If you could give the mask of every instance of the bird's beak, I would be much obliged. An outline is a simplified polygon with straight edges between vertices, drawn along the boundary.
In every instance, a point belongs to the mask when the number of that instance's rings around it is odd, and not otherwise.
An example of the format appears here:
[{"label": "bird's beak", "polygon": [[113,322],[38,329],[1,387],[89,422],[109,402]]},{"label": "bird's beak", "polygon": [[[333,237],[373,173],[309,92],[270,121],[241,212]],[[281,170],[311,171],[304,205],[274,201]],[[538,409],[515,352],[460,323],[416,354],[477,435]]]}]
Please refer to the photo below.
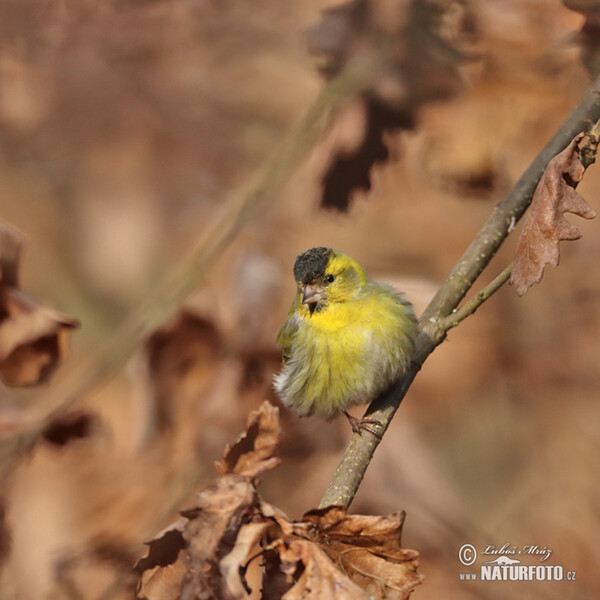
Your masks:
[{"label": "bird's beak", "polygon": [[322,288],[312,284],[306,284],[303,289],[302,304],[311,304],[316,303],[323,299],[323,292]]}]

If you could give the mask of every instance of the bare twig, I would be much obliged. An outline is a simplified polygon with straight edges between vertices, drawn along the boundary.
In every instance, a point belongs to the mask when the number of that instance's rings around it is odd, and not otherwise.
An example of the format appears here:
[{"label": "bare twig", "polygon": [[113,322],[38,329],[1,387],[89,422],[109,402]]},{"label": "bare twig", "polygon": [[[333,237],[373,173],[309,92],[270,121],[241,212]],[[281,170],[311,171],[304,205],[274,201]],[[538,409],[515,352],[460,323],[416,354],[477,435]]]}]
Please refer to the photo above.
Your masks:
[{"label": "bare twig", "polygon": [[467,317],[475,313],[476,310],[508,280],[512,272],[512,263],[501,272],[501,273],[482,289],[472,298],[462,306],[440,321],[440,327],[447,331],[456,326]]},{"label": "bare twig", "polygon": [[[548,162],[570,142],[576,134],[586,129],[600,118],[600,75],[594,82],[591,88],[554,136],[533,161],[506,198],[496,206],[494,212],[471,243],[427,307],[420,319],[421,330],[417,339],[413,364],[404,377],[370,404],[365,415],[382,423],[376,429],[380,436],[386,431],[405,394],[421,366],[432,351],[445,339],[447,328],[446,318],[453,312],[529,205],[538,182]],[[372,457],[380,441],[380,437],[356,434],[353,435],[320,503],[321,507],[335,504],[347,506],[351,503]]]}]

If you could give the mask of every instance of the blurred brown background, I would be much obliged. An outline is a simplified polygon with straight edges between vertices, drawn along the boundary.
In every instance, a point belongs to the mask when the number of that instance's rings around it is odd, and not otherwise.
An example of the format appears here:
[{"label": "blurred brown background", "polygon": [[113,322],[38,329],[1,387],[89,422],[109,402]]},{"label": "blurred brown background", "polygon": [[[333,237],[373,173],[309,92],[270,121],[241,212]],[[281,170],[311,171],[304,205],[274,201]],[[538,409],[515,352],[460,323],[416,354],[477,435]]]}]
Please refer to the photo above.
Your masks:
[{"label": "blurred brown background", "polygon": [[[0,574],[0,600],[131,597],[131,566],[151,538],[189,504],[194,488],[214,476],[213,462],[244,425],[248,412],[273,395],[269,382],[280,361],[273,341],[295,291],[290,268],[297,253],[313,245],[331,245],[358,259],[372,276],[396,284],[421,311],[479,228],[584,93],[590,81],[574,36],[585,19],[554,0],[491,1],[471,4],[476,40],[475,53],[460,68],[461,83],[450,95],[415,107],[414,125],[385,135],[391,158],[374,166],[371,191],[356,193],[347,214],[319,208],[319,180],[336,137],[361,129],[351,109],[271,203],[257,212],[211,268],[206,282],[186,303],[184,312],[155,334],[122,371],[76,405],[93,423],[82,439],[41,442],[5,484],[12,549]],[[40,299],[81,320],[82,328],[73,337],[71,361],[89,354],[183,261],[192,246],[273,154],[324,85],[307,50],[304,33],[330,4],[322,0],[212,2],[208,0],[139,1],[2,0],[0,7],[0,217],[19,228],[28,238],[22,271],[23,287]],[[562,264],[521,299],[507,286],[457,329],[426,363],[375,456],[352,510],[375,514],[407,510],[403,545],[419,550],[425,583],[416,590],[414,598],[593,598],[600,591],[599,446],[600,279],[598,221],[577,222],[584,239],[562,246]],[[263,496],[295,518],[317,504],[351,433],[345,419],[329,424],[283,412],[282,466],[264,477]],[[505,543],[552,548],[550,563],[578,573],[576,582],[520,583],[459,582],[458,548],[465,543],[501,546]],[[4,414],[28,410],[41,398],[39,391],[0,390]],[[600,171],[592,166],[578,189],[594,208],[600,188]],[[511,236],[482,279],[490,279],[510,261],[516,238]]]}]

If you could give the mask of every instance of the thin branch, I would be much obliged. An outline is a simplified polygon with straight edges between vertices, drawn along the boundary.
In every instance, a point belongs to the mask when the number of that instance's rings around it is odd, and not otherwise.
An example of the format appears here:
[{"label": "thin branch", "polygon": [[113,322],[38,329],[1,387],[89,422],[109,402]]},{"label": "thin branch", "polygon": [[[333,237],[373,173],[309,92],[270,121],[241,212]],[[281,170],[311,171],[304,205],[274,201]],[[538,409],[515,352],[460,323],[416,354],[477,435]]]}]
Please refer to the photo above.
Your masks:
[{"label": "thin branch", "polygon": [[495,278],[466,303],[439,322],[439,326],[446,331],[456,326],[467,317],[471,315],[503,285],[509,278],[512,272],[513,264],[511,263]]},{"label": "thin branch", "polygon": [[450,316],[486,266],[529,205],[538,182],[549,161],[570,143],[573,137],[600,119],[600,75],[582,100],[553,137],[537,156],[506,198],[499,204],[462,256],[425,310],[420,320],[421,329],[417,338],[413,363],[404,377],[373,401],[364,415],[382,424],[376,428],[380,438],[366,433],[353,435],[321,501],[320,506],[337,505],[349,506],[363,478],[374,452],[419,369],[428,356],[445,338],[444,318]]},{"label": "thin branch", "polygon": [[297,169],[319,138],[332,117],[348,99],[367,87],[388,59],[387,49],[379,48],[349,63],[340,75],[327,84],[296,128],[254,180],[225,209],[208,230],[192,254],[173,275],[146,295],[146,299],[110,337],[105,345],[92,355],[62,370],[55,379],[50,389],[37,400],[38,413],[28,415],[30,420],[19,431],[0,439],[0,478],[11,469],[14,463],[25,451],[33,446],[49,421],[62,413],[107,377],[119,371],[144,339],[173,315],[191,291],[202,283],[209,268],[239,232],[251,216],[275,201],[276,193]]}]

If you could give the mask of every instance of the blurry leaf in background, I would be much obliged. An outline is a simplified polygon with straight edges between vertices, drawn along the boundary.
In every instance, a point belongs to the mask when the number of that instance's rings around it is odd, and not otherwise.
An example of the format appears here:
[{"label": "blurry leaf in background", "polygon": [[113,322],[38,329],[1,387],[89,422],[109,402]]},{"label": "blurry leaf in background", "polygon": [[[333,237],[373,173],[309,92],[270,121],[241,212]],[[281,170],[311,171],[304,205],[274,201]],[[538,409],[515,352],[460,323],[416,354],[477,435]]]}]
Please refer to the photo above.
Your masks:
[{"label": "blurry leaf in background", "polygon": [[63,446],[71,441],[87,437],[90,435],[95,424],[96,416],[89,412],[81,410],[75,410],[67,413],[52,420],[48,426],[44,429],[43,436],[45,440],[57,446]]},{"label": "blurry leaf in background", "polygon": [[371,169],[376,163],[385,162],[390,158],[384,139],[385,132],[412,128],[416,110],[425,102],[446,98],[457,92],[462,84],[458,69],[468,53],[474,37],[474,19],[465,0],[429,0],[425,1],[391,0],[355,0],[326,10],[321,21],[308,31],[309,51],[320,58],[320,70],[327,79],[336,76],[347,63],[374,49],[386,48],[390,57],[373,77],[372,85],[360,97],[362,135],[351,144],[333,142],[322,182],[321,206],[346,211],[356,190],[371,190]]},{"label": "blurry leaf in background", "polygon": [[221,476],[196,495],[196,506],[182,513],[184,517],[150,542],[148,555],[137,563],[136,570],[140,575],[138,597],[150,600],[191,597],[237,600],[254,597],[261,587],[261,598],[269,600],[278,598],[315,600],[328,598],[383,599],[406,599],[423,577],[416,573],[418,552],[401,548],[400,537],[404,514],[397,513],[384,517],[357,515],[347,516],[345,509],[338,507],[312,511],[300,521],[292,522],[278,508],[263,501],[257,493],[253,477],[277,465],[278,460],[274,455],[280,433],[277,408],[265,402],[249,417],[247,429],[234,444],[226,448],[223,460],[216,464]]},{"label": "blurry leaf in background", "polygon": [[154,404],[155,430],[164,431],[172,427],[178,420],[178,414],[186,409],[182,397],[187,389],[192,389],[194,398],[189,401],[197,403],[213,382],[218,364],[222,358],[223,342],[220,332],[215,324],[206,316],[196,314],[184,308],[171,322],[166,323],[154,332],[148,339],[145,346],[145,352],[147,356],[148,376],[152,391],[151,396]]},{"label": "blurry leaf in background", "polygon": [[48,380],[56,368],[66,357],[70,332],[74,328],[78,326],[78,321],[56,311],[38,306],[35,301],[19,288],[18,279],[19,261],[22,242],[19,234],[5,224],[0,222],[0,377],[7,386],[26,386],[39,384]]},{"label": "blurry leaf in background", "polygon": [[4,504],[3,500],[0,500],[0,566],[8,556],[10,551],[10,534],[6,523],[5,514],[6,513]]},{"label": "blurry leaf in background", "polygon": [[567,8],[585,15],[585,21],[576,37],[576,39],[581,48],[581,55],[582,61],[594,79],[600,72],[600,0],[563,0],[563,3]]},{"label": "blurry leaf in background", "polygon": [[523,295],[530,286],[541,281],[545,265],[559,266],[559,242],[565,240],[578,240],[581,236],[581,232],[564,218],[564,213],[569,212],[590,220],[597,215],[574,189],[582,179],[587,167],[583,164],[580,144],[587,134],[581,133],[575,137],[567,147],[550,161],[536,189],[518,244],[510,281],[519,295]]}]

